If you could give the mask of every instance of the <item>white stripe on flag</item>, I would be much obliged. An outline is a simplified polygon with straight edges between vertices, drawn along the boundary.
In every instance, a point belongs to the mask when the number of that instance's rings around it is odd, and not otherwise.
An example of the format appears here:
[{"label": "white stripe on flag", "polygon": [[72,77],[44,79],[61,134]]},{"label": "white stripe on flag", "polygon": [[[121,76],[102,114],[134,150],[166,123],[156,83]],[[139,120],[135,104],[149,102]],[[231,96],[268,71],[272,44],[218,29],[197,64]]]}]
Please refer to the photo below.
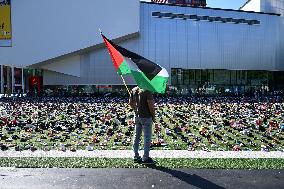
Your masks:
[{"label": "white stripe on flag", "polygon": [[[138,67],[130,58],[126,57],[124,57],[125,60],[130,69],[130,70],[140,72],[142,72]],[[159,65],[162,69],[157,75],[158,76],[159,76],[167,78],[169,77],[169,75],[166,69],[162,67]]]},{"label": "white stripe on flag", "polygon": [[169,75],[166,69],[162,67],[162,70],[156,75],[163,77],[169,77]]}]

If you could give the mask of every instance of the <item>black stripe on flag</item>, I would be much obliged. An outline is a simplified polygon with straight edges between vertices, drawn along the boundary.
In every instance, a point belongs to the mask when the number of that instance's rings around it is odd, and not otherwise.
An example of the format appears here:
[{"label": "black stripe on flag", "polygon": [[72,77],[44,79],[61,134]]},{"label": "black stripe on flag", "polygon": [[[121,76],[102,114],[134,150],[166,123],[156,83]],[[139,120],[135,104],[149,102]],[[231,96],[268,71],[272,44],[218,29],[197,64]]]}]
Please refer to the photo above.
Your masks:
[{"label": "black stripe on flag", "polygon": [[162,69],[162,67],[147,59],[139,55],[124,48],[120,46],[115,44],[104,36],[102,37],[106,38],[109,42],[110,44],[124,56],[131,59],[137,66],[145,75],[149,80],[152,80]]}]

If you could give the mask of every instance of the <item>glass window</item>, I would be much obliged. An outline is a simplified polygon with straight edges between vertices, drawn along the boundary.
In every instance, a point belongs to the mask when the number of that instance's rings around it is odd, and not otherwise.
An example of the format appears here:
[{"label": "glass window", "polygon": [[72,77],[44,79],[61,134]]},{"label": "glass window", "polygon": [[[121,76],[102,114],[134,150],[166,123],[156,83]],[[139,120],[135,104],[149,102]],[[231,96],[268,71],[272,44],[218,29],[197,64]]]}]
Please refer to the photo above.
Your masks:
[{"label": "glass window", "polygon": [[189,85],[190,83],[190,71],[188,70],[183,70],[183,84],[185,85]]},{"label": "glass window", "polygon": [[245,19],[239,19],[239,23],[241,24],[245,24],[245,22],[246,24]]},{"label": "glass window", "polygon": [[168,3],[173,4],[177,3],[176,2],[176,0],[168,0]]},{"label": "glass window", "polygon": [[34,72],[36,76],[42,76],[42,70],[38,69],[34,69],[36,70]]},{"label": "glass window", "polygon": [[208,21],[208,17],[210,16],[200,16],[200,20],[207,21]]},{"label": "glass window", "polygon": [[7,85],[7,70],[8,70],[7,66],[3,66],[3,78],[4,82],[3,80],[4,86]]},{"label": "glass window", "polygon": [[169,18],[170,18],[172,17],[172,13],[166,13],[165,12],[164,17]]},{"label": "glass window", "polygon": [[273,74],[272,75],[274,80],[273,84],[275,87],[275,89],[284,88],[284,71],[275,71],[271,73]]},{"label": "glass window", "polygon": [[177,18],[177,14],[171,14],[171,17],[169,18],[175,19],[173,18]]},{"label": "glass window", "polygon": [[202,19],[202,16],[197,16],[196,19],[198,21]]},{"label": "glass window", "polygon": [[230,73],[230,81],[231,85],[237,85],[237,77],[236,72],[238,71],[234,70],[231,70]]},{"label": "glass window", "polygon": [[244,20],[244,23],[247,24],[252,25],[251,22],[251,20]]},{"label": "glass window", "polygon": [[183,70],[181,69],[177,69],[177,85],[179,85],[183,84]]},{"label": "glass window", "polygon": [[197,20],[197,15],[190,15],[190,19]]},{"label": "glass window", "polygon": [[214,83],[220,85],[229,84],[230,82],[230,71],[228,70],[214,70]]},{"label": "glass window", "polygon": [[211,22],[215,21],[214,20],[214,17],[208,17],[208,21]]},{"label": "glass window", "polygon": [[15,85],[21,85],[22,83],[22,69],[20,68],[14,68],[14,75],[15,81]]},{"label": "glass window", "polygon": [[190,19],[190,16],[192,15],[184,15],[184,19]]},{"label": "glass window", "polygon": [[160,17],[161,15],[161,13],[159,12],[152,12],[152,16],[155,17]]},{"label": "glass window", "polygon": [[185,5],[186,4],[190,4],[191,2],[191,0],[184,0]]},{"label": "glass window", "polygon": [[176,18],[181,19],[185,19],[184,16],[184,14],[176,14]]},{"label": "glass window", "polygon": [[237,77],[236,81],[237,79],[236,83],[239,85],[248,85],[247,78],[247,71],[241,70],[237,70],[236,73],[236,79]]},{"label": "glass window", "polygon": [[222,22],[221,17],[215,17],[214,20],[216,22],[221,22],[221,20]]},{"label": "glass window", "polygon": [[195,76],[195,70],[189,70],[189,80],[191,85],[196,84],[196,82],[195,79],[196,81]]},{"label": "glass window", "polygon": [[171,84],[173,85],[177,85],[177,70],[174,68],[172,68],[171,71]]},{"label": "glass window", "polygon": [[232,22],[236,24],[240,23],[239,22],[239,19],[232,19]]},{"label": "glass window", "polygon": [[261,22],[257,20],[253,20],[253,24],[259,25],[260,23]]},{"label": "glass window", "polygon": [[232,18],[226,18],[226,22],[232,22]]},{"label": "glass window", "polygon": [[207,73],[207,79],[210,84],[214,84],[214,70],[208,70]]},{"label": "glass window", "polygon": [[228,22],[227,21],[227,18],[221,18],[220,20],[224,23]]},{"label": "glass window", "polygon": [[197,84],[199,88],[201,85],[201,81],[202,83],[201,78],[202,78],[201,74],[201,70],[195,70],[195,74],[196,86]]},{"label": "glass window", "polygon": [[267,76],[267,72],[265,71],[248,71],[249,78],[251,86],[252,85],[264,85],[268,84]]},{"label": "glass window", "polygon": [[201,82],[202,86],[205,82],[208,82],[208,70],[201,70]]}]

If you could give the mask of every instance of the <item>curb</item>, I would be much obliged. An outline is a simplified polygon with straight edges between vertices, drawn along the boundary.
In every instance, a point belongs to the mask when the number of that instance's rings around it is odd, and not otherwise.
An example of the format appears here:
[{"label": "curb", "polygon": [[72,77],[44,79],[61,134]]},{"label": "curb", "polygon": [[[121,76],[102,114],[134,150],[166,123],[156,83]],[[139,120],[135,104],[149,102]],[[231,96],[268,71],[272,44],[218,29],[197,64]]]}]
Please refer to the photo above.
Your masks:
[{"label": "curb", "polygon": [[[212,152],[204,151],[198,151],[176,150],[150,150],[150,156],[154,158],[199,158],[203,159],[208,158],[250,158],[254,159],[265,158],[277,158],[284,159],[284,152],[278,151],[265,152],[261,151],[210,151]],[[66,152],[54,150],[48,151],[42,151],[40,150],[32,152],[33,151],[15,151],[10,150],[6,151],[0,151],[0,158],[13,157],[75,157],[98,158],[133,158],[133,150],[96,150],[92,151],[82,150],[77,150],[76,152],[66,151]],[[140,151],[140,154],[143,154],[143,151]]]}]

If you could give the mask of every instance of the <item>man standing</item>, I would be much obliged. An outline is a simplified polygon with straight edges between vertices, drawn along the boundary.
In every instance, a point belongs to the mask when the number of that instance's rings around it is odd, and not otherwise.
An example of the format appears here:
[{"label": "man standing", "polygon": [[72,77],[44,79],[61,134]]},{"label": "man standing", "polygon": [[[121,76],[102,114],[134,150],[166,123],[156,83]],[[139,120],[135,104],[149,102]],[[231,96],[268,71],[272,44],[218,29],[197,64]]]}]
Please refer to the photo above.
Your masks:
[{"label": "man standing", "polygon": [[[155,112],[154,105],[153,96],[151,92],[147,90],[141,89],[138,87],[134,87],[131,92],[131,96],[129,100],[129,103],[131,107],[135,112],[135,134],[133,143],[134,157],[134,162],[137,163],[149,164],[153,164],[155,163],[151,157],[149,157],[152,133],[152,125],[154,121],[155,123]],[[144,135],[144,153],[143,158],[140,157],[138,152],[139,148],[139,144],[142,132],[143,129]]]}]

